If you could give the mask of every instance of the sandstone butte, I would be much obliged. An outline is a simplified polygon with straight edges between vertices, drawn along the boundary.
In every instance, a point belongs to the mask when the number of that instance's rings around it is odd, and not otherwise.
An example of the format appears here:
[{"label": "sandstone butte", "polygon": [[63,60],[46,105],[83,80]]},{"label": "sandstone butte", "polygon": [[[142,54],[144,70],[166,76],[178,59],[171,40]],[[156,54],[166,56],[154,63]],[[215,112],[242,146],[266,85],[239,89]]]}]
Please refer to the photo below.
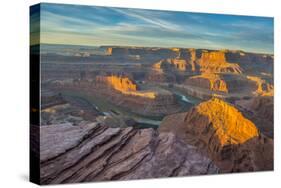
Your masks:
[{"label": "sandstone butte", "polygon": [[248,79],[256,83],[257,88],[253,93],[254,95],[259,96],[273,96],[274,91],[273,87],[274,86],[268,83],[264,80],[258,77],[254,76],[247,76],[247,80]]},{"label": "sandstone butte", "polygon": [[[182,136],[186,137],[186,135],[182,135],[186,132],[193,132],[197,138],[202,137],[201,139],[206,141],[206,143],[211,141],[207,139],[211,139],[216,138],[215,142],[219,142],[218,144],[221,148],[225,145],[234,144],[240,144],[244,143],[252,138],[259,136],[259,132],[255,125],[249,120],[244,117],[236,108],[220,99],[216,98],[213,98],[205,102],[201,103],[186,113],[177,114],[168,116],[164,119],[160,127],[163,131],[167,131],[177,132]],[[178,126],[175,128],[172,126]]]},{"label": "sandstone butte", "polygon": [[231,63],[227,62],[225,56],[225,52],[223,51],[215,51],[209,52],[207,51],[203,51],[201,57],[199,61],[200,69],[201,72],[224,72],[241,73],[242,71],[239,65],[235,63]]},{"label": "sandstone butte", "polygon": [[221,172],[243,172],[265,170],[273,170],[273,140],[263,135],[251,121],[246,118],[233,106],[222,100],[215,98],[197,105],[186,113],[181,113],[170,115],[165,117],[160,126],[160,132],[171,132],[176,134],[180,138],[184,140],[186,144],[190,144],[196,146],[201,151],[209,156],[215,163],[219,167]]},{"label": "sandstone butte", "polygon": [[255,125],[249,120],[244,117],[236,108],[221,100],[217,98],[214,98],[210,100],[202,103],[197,106],[196,109],[199,114],[204,116],[208,118],[210,123],[212,121],[212,128],[216,130],[215,134],[216,134],[219,139],[221,145],[234,144],[242,144],[250,139],[258,136],[259,132]]},{"label": "sandstone butte", "polygon": [[228,88],[226,83],[218,74],[208,73],[204,73],[200,75],[193,76],[187,79],[186,83],[192,85],[201,87],[214,91],[219,91],[223,92],[228,93]]},{"label": "sandstone butte", "polygon": [[[241,67],[236,63],[231,63],[227,62],[225,55],[225,51],[208,51],[206,50],[202,51],[201,58],[197,59],[196,54],[196,50],[194,49],[189,49],[186,51],[177,51],[179,54],[177,58],[168,59],[162,60],[156,63],[151,67],[160,72],[163,72],[163,69],[164,65],[168,65],[179,71],[186,71],[187,69],[193,72],[196,71],[196,64],[199,68],[200,72],[217,73],[227,72],[240,74],[242,71]],[[176,51],[175,49],[172,51]]]},{"label": "sandstone butte", "polygon": [[98,76],[97,75],[96,80],[100,82],[104,82],[111,87],[117,91],[121,92],[122,94],[148,98],[152,99],[156,98],[156,93],[151,91],[138,91],[137,89],[137,85],[131,80],[127,77],[121,76],[117,76],[114,75],[110,76]]}]

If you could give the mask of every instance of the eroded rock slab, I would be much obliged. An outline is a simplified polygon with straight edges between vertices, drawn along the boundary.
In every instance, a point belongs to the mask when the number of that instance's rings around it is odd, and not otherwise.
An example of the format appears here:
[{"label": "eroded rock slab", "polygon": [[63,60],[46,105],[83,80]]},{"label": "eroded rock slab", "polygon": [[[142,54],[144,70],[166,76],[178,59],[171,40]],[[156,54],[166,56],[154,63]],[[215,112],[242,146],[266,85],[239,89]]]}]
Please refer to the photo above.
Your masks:
[{"label": "eroded rock slab", "polygon": [[[178,176],[206,174],[216,174],[219,170],[210,159],[200,154],[195,147],[187,144],[177,137],[172,133],[158,133],[158,131],[153,129],[115,128],[111,128],[99,125],[87,124],[84,131],[81,131],[82,127],[67,125],[55,125],[45,126],[40,129],[41,136],[42,134],[40,151],[44,154],[41,158],[41,184],[48,184],[67,183],[93,181],[116,180],[122,180],[152,178]],[[78,137],[69,142],[64,142],[64,139],[70,139],[74,137]],[[63,133],[64,137],[58,138],[59,133]],[[55,145],[52,140],[57,140]]]}]

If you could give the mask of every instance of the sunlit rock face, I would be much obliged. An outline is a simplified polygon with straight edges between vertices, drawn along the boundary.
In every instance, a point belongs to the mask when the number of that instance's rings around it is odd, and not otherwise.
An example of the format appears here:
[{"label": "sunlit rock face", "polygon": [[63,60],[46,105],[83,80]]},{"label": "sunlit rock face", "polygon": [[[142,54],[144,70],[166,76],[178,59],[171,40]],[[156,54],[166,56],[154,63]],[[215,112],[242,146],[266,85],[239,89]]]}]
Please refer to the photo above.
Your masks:
[{"label": "sunlit rock face", "polygon": [[247,80],[248,79],[253,82],[254,82],[256,86],[256,90],[254,91],[253,92],[254,95],[259,96],[273,96],[274,92],[274,88],[273,85],[258,77],[254,76],[247,76]]},{"label": "sunlit rock face", "polygon": [[214,91],[228,92],[228,88],[226,83],[218,74],[214,74],[210,73],[210,74],[203,73],[203,74],[191,77],[186,80],[186,84],[195,86],[200,87]]},{"label": "sunlit rock face", "polygon": [[200,115],[207,117],[211,126],[215,130],[215,134],[218,138],[221,146],[232,144],[241,144],[245,142],[250,139],[259,135],[258,131],[255,125],[251,121],[247,119],[234,107],[230,105],[222,100],[215,98],[203,103],[199,104],[196,108],[196,112]]},{"label": "sunlit rock face", "polygon": [[[261,134],[255,124],[246,118],[233,106],[217,98],[212,99],[202,103],[185,113],[176,114],[165,117],[160,127],[160,130],[166,132],[173,132],[188,143],[196,146],[199,148],[215,161],[222,172],[244,171],[263,170],[268,170],[273,168],[273,143],[271,139]],[[265,155],[261,156],[260,153],[266,151]]]},{"label": "sunlit rock face", "polygon": [[201,57],[199,61],[200,69],[201,72],[205,72],[224,73],[228,72],[235,73],[242,73],[242,70],[238,64],[234,63],[230,63],[226,61],[225,54],[223,51],[215,51],[207,52],[209,51],[204,51],[203,53],[202,51]]},{"label": "sunlit rock face", "polygon": [[218,145],[222,146],[230,144],[241,144],[254,137],[258,136],[259,132],[255,125],[249,120],[244,117],[236,108],[220,99],[214,98],[210,100],[202,103],[201,103],[186,114],[186,116],[184,119],[186,126],[194,131],[197,135],[202,136],[204,131],[213,132],[215,137],[217,137]]},{"label": "sunlit rock face", "polygon": [[154,99],[156,97],[156,93],[151,91],[138,91],[137,89],[137,85],[131,80],[127,77],[117,76],[112,75],[114,76],[97,76],[96,79],[97,82],[106,84],[107,85],[108,85],[117,91],[121,92],[123,94],[127,95],[131,95],[148,98]]},{"label": "sunlit rock face", "polygon": [[112,55],[112,47],[108,47],[107,49],[106,47],[106,54],[108,55]]},{"label": "sunlit rock face", "polygon": [[105,77],[105,78],[107,82],[108,83],[115,89],[122,92],[123,91],[137,91],[137,85],[132,82],[129,78],[125,77],[112,76],[109,76]]}]

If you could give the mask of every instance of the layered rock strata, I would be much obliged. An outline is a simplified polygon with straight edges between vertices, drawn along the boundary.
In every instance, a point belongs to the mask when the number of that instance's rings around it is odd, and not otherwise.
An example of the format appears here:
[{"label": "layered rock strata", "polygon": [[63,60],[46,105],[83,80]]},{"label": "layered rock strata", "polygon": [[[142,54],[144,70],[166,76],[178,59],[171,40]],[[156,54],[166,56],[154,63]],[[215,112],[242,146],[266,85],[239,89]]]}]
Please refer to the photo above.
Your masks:
[{"label": "layered rock strata", "polygon": [[96,82],[99,84],[104,84],[104,85],[112,87],[113,89],[126,95],[130,95],[147,98],[153,99],[156,98],[156,93],[152,91],[139,91],[137,90],[137,86],[133,81],[126,77],[110,76],[97,76],[96,78]]},{"label": "layered rock strata", "polygon": [[214,174],[218,173],[218,169],[210,159],[199,154],[194,146],[186,144],[171,133],[159,133],[153,129],[114,128],[110,128],[105,126],[100,126],[95,123],[91,123],[82,126],[60,125],[52,125],[38,128],[41,134],[40,147],[40,159],[41,169],[40,174],[41,180],[41,184],[52,184],[82,182],[116,180],[125,180],[151,178],[192,175],[209,174]]},{"label": "layered rock strata", "polygon": [[210,52],[206,51],[208,52],[203,52],[199,61],[200,69],[201,72],[223,73],[230,73],[228,72],[235,73],[242,73],[242,70],[238,64],[234,63],[230,63],[226,61],[225,54],[223,51],[212,51]]},{"label": "layered rock strata", "polygon": [[191,85],[201,87],[209,90],[214,91],[228,92],[228,88],[226,82],[217,74],[208,74],[204,73],[206,74],[196,75],[198,76],[193,76],[187,79],[185,82],[187,85]]}]

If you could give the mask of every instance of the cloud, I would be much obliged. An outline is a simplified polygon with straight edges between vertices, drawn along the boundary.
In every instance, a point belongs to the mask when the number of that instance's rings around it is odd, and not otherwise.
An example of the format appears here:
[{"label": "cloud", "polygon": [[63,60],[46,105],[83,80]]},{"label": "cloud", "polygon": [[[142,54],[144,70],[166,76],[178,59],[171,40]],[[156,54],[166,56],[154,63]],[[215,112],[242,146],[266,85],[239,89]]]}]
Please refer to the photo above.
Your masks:
[{"label": "cloud", "polygon": [[141,21],[151,25],[159,27],[163,29],[172,30],[182,30],[182,27],[177,24],[166,21],[158,17],[162,14],[154,14],[150,11],[144,10],[139,10],[141,9],[136,10],[124,9],[113,8],[110,10],[112,10],[124,15],[133,19],[138,19],[136,20]]},{"label": "cloud", "polygon": [[132,9],[84,6],[44,4],[41,14],[41,20],[42,42],[47,43],[56,43],[88,45],[122,45],[172,47],[219,48],[225,48],[238,49],[263,52],[273,52],[273,19],[269,18],[242,16],[191,13],[164,11],[157,11],[137,9]]}]

